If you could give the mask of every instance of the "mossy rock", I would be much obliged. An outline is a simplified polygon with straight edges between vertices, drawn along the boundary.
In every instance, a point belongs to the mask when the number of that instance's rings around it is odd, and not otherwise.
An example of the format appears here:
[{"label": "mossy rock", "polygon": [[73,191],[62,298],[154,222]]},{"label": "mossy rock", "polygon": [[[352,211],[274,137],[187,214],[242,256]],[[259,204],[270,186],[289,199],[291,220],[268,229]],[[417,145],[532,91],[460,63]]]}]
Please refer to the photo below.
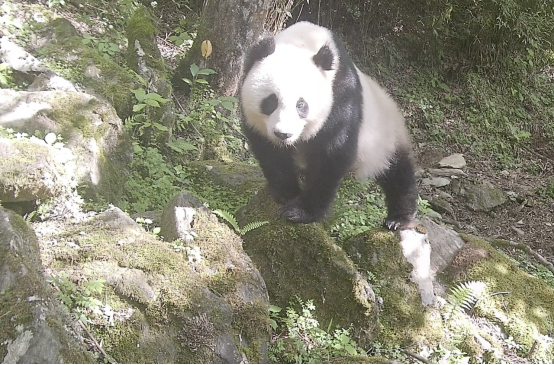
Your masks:
[{"label": "mossy rock", "polygon": [[112,104],[116,110],[119,117],[123,120],[132,115],[132,108],[134,103],[132,89],[136,89],[139,84],[138,78],[129,70],[110,59],[105,57],[95,49],[83,43],[83,39],[75,28],[66,19],[56,19],[43,26],[38,30],[38,35],[40,47],[37,51],[45,64],[60,75],[76,83],[83,85],[87,92],[104,99]]},{"label": "mossy rock", "polygon": [[[196,363],[237,362],[244,352],[250,362],[262,362],[265,358],[264,347],[269,340],[270,333],[267,296],[263,281],[242,249],[240,240],[231,230],[216,219],[199,211],[195,215],[194,226],[196,238],[190,245],[162,242],[144,230],[117,208],[113,208],[84,223],[73,225],[53,236],[60,244],[55,247],[44,247],[43,260],[56,276],[63,270],[73,280],[105,279],[107,302],[116,313],[126,313],[128,318],[116,321],[113,326],[92,326],[95,336],[104,340],[103,347],[116,361],[127,363]],[[78,242],[80,249],[73,248],[65,242]],[[196,247],[199,258],[189,250]]]},{"label": "mossy rock", "polygon": [[383,344],[404,346],[416,344],[424,344],[430,347],[437,345],[443,338],[442,320],[438,311],[430,307],[423,306],[418,287],[409,279],[413,268],[404,257],[397,233],[379,229],[362,233],[350,239],[344,244],[344,248],[348,255],[363,271],[371,273],[371,283],[376,289],[382,300],[382,305],[380,309],[377,340]]},{"label": "mossy rock", "polygon": [[86,351],[73,327],[75,323],[59,305],[43,275],[37,239],[33,231],[21,217],[14,213],[0,207],[0,268],[0,336],[0,357],[6,363],[94,363],[92,354]]},{"label": "mossy rock", "polygon": [[209,202],[212,209],[222,209],[233,213],[242,206],[246,205],[251,198],[256,192],[261,190],[267,184],[260,167],[249,165],[237,162],[229,163],[212,160],[205,160],[203,161],[189,162],[187,165],[188,170],[191,174],[193,183],[192,188],[197,195]]},{"label": "mossy rock", "polygon": [[253,221],[269,221],[269,223],[247,233],[244,237],[244,248],[258,268],[266,283],[271,303],[285,308],[296,295],[303,300],[313,300],[316,316],[324,329],[331,323],[339,328],[352,328],[352,335],[360,345],[369,344],[376,324],[377,309],[373,292],[366,280],[358,273],[357,269],[341,248],[336,245],[320,224],[292,224],[277,216],[278,207],[265,189],[258,192],[248,205],[238,211],[237,216],[241,227]]},{"label": "mossy rock", "polygon": [[[468,235],[461,235],[467,243],[459,252],[449,268],[445,271],[446,277],[454,285],[458,283],[472,281],[480,281],[486,284],[486,296],[474,309],[476,313],[499,325],[519,345],[518,354],[526,357],[536,341],[538,341],[532,357],[538,361],[552,362],[554,358],[554,350],[553,345],[539,339],[545,336],[551,336],[554,325],[554,289],[543,281],[519,269],[511,259],[501,252],[496,250],[485,240]],[[504,294],[491,295],[497,293]]]}]

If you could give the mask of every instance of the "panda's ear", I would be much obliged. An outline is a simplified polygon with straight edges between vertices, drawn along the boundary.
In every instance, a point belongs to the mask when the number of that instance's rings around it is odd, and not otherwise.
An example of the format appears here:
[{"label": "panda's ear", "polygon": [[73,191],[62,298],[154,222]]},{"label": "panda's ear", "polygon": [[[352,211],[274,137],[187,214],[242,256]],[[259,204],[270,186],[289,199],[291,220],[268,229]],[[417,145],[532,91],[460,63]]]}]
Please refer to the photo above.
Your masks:
[{"label": "panda's ear", "polygon": [[323,70],[328,71],[333,69],[333,65],[335,56],[334,55],[331,49],[328,45],[323,45],[318,52],[313,58],[314,63]]},{"label": "panda's ear", "polygon": [[246,75],[257,61],[261,60],[270,55],[275,51],[275,42],[273,36],[268,36],[252,46],[247,53],[245,59],[243,71],[243,74]]}]

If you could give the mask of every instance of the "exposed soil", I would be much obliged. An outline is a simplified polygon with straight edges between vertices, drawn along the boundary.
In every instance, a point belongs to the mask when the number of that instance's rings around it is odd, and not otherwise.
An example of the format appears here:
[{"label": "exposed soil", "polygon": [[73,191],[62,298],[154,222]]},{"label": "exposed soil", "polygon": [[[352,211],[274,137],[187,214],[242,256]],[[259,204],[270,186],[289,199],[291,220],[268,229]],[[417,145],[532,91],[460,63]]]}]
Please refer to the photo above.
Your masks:
[{"label": "exposed soil", "polygon": [[[454,210],[454,214],[443,213],[446,222],[457,222],[459,230],[482,237],[504,239],[526,244],[550,262],[554,262],[554,200],[538,194],[539,189],[548,181],[554,177],[554,160],[546,156],[554,156],[554,145],[544,147],[540,154],[530,151],[524,151],[520,158],[520,166],[525,166],[532,161],[540,164],[542,170],[540,175],[531,175],[520,168],[508,171],[499,171],[493,168],[491,161],[482,161],[468,153],[464,154],[468,165],[463,169],[468,175],[462,179],[479,180],[487,180],[506,193],[513,192],[517,194],[505,204],[489,212],[476,212],[466,207],[466,200],[452,193],[449,187],[434,188],[427,186],[420,186],[420,195],[429,198],[435,195],[439,189],[452,195],[450,202]],[[417,149],[416,154],[419,165],[423,168],[434,168],[440,159],[449,155],[449,152],[426,145]]]}]

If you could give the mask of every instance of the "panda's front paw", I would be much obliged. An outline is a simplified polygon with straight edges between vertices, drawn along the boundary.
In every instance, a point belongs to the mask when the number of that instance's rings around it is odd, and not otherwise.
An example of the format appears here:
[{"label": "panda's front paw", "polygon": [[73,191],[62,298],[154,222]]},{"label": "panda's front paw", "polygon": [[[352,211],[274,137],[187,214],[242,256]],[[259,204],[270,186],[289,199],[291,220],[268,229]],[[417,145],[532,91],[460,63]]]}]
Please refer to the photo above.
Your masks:
[{"label": "panda's front paw", "polygon": [[280,215],[284,217],[288,220],[295,223],[310,223],[315,222],[319,220],[315,215],[311,213],[302,206],[300,199],[297,198],[290,201],[286,204],[280,209]]},{"label": "panda's front paw", "polygon": [[415,228],[417,226],[417,222],[413,219],[409,218],[410,219],[402,218],[393,218],[387,217],[384,222],[384,226],[388,229],[394,231],[399,230],[403,230]]}]

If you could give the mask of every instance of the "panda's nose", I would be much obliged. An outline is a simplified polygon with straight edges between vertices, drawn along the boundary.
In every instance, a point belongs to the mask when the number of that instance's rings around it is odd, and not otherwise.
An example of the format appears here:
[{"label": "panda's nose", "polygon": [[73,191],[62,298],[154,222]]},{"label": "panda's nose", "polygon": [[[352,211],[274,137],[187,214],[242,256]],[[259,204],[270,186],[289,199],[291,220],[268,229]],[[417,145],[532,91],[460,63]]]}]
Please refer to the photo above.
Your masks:
[{"label": "panda's nose", "polygon": [[285,133],[277,131],[274,131],[275,136],[282,140],[285,140],[289,138],[294,134],[290,133]]}]

